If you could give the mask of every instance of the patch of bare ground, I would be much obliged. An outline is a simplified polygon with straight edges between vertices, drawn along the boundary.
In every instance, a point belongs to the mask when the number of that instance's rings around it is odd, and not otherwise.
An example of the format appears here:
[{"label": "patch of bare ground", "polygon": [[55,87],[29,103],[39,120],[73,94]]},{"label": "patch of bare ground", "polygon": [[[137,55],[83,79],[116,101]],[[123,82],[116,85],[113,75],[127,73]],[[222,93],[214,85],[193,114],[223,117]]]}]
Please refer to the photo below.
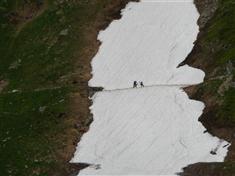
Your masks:
[{"label": "patch of bare ground", "polygon": [[[93,94],[93,89],[89,88],[88,82],[91,77],[91,60],[97,52],[101,43],[97,39],[99,31],[104,29],[115,19],[119,19],[121,16],[121,10],[125,7],[128,2],[133,1],[139,1],[137,0],[116,0],[106,4],[105,7],[105,13],[99,14],[96,18],[95,22],[84,29],[85,33],[86,43],[90,44],[85,46],[79,53],[75,53],[74,57],[81,58],[76,61],[75,66],[77,69],[76,73],[71,76],[71,81],[77,88],[76,92],[70,94],[70,113],[66,114],[65,123],[67,123],[69,127],[63,135],[55,138],[59,139],[63,139],[64,143],[62,147],[57,152],[62,162],[64,163],[65,171],[64,176],[72,175],[76,175],[79,171],[88,165],[84,163],[77,164],[73,164],[69,163],[74,154],[77,144],[81,138],[83,134],[89,130],[89,126],[93,120],[92,115],[89,110],[90,105],[91,107],[91,102],[89,99],[89,95]],[[57,175],[54,172],[53,175]]]},{"label": "patch of bare ground", "polygon": [[15,25],[17,30],[16,31],[15,35],[17,36],[24,27],[26,25],[42,14],[48,7],[48,0],[41,1],[37,0],[39,1],[30,2],[32,1],[24,1],[22,6],[21,6],[14,11],[7,14],[7,16],[9,20],[9,22]]},{"label": "patch of bare ground", "polygon": [[5,80],[0,80],[0,94],[2,92],[4,88],[8,85],[8,82]]},{"label": "patch of bare ground", "polygon": [[[216,12],[218,5],[219,0],[204,0],[206,1],[198,0],[193,0],[200,14],[200,17],[198,21],[198,24],[200,28],[200,31],[194,47],[192,51],[188,56],[184,62],[179,65],[187,64],[193,67],[201,69],[206,73],[205,81],[200,85],[195,86],[191,86],[184,89],[186,91],[190,98],[198,100],[204,102],[206,106],[201,117],[200,116],[199,120],[205,127],[209,133],[220,138],[228,141],[232,144],[229,148],[229,151],[224,163],[196,163],[188,166],[183,169],[183,173],[180,173],[180,175],[185,176],[233,176],[235,172],[230,168],[235,168],[231,161],[234,161],[235,157],[235,147],[234,143],[235,141],[235,137],[234,133],[235,129],[231,126],[225,125],[223,123],[219,123],[215,122],[214,117],[216,116],[215,111],[219,106],[221,102],[210,91],[204,92],[200,89],[201,85],[209,84],[207,82],[211,81],[214,76],[215,68],[210,63],[215,61],[213,61],[213,55],[210,53],[206,53],[203,51],[203,47],[202,41],[206,34],[205,33],[207,26],[210,25],[212,17],[216,14]],[[222,84],[218,90],[223,90],[227,86]],[[213,54],[213,48],[217,48],[215,43],[211,49]],[[223,82],[226,84],[226,81]],[[221,91],[217,91],[218,93]],[[226,161],[230,161],[229,163]]]}]

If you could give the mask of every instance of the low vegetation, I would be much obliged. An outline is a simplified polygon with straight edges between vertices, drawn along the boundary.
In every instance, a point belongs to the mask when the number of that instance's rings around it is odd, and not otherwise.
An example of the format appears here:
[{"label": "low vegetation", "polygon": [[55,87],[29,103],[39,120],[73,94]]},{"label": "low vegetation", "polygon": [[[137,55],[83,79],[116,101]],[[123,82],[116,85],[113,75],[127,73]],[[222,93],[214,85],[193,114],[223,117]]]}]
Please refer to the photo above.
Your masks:
[{"label": "low vegetation", "polygon": [[206,74],[206,78],[205,83],[201,85],[197,96],[200,97],[202,96],[207,97],[213,97],[214,103],[211,103],[216,107],[213,110],[214,119],[212,119],[216,125],[221,126],[235,126],[235,60],[235,2],[232,0],[225,0],[227,1],[220,0],[217,10],[214,17],[210,20],[206,27],[200,42],[203,61],[201,60],[202,67]]},{"label": "low vegetation", "polygon": [[[217,2],[218,7],[214,15],[201,30],[200,34],[195,47],[191,55],[187,59],[186,63],[203,70],[206,74],[205,81],[201,84],[188,90],[191,94],[192,98],[205,102],[206,106],[203,114],[199,119],[211,134],[228,141],[231,143],[228,154],[223,163],[199,163],[193,164],[185,168],[183,175],[191,175],[202,176],[206,175],[211,176],[230,176],[235,175],[235,107],[235,4],[234,0],[213,0],[205,1],[195,0],[198,4],[200,10],[206,9],[202,2],[208,3]],[[211,9],[209,9],[210,14]]]},{"label": "low vegetation", "polygon": [[222,89],[219,97],[221,102],[221,107],[218,111],[217,119],[219,120],[223,119],[224,123],[228,125],[232,124],[235,125],[235,66],[235,2],[232,0],[225,1],[219,1],[219,8],[216,14],[211,23],[212,23],[208,30],[208,38],[206,38],[207,43],[211,43],[218,44],[218,49],[215,49],[214,54],[215,62],[213,67],[219,68],[215,74],[218,76],[224,77],[223,81],[221,89]]},{"label": "low vegetation", "polygon": [[87,81],[90,77],[90,60],[97,51],[99,44],[96,40],[98,31],[104,27],[114,18],[119,14],[119,10],[129,1],[112,1],[112,3],[108,0],[1,0],[0,5],[0,107],[0,175],[8,176],[40,176],[67,175],[71,174],[71,169],[68,162],[71,158],[80,135],[85,132],[88,125],[90,123],[88,107],[89,106]]}]

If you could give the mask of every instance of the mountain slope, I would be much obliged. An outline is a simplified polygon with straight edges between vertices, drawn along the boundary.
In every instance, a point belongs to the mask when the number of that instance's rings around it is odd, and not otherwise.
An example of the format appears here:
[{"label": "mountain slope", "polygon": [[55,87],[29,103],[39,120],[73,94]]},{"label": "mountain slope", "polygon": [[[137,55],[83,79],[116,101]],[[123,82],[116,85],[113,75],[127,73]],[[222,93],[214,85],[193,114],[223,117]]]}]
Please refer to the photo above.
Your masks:
[{"label": "mountain slope", "polygon": [[98,31],[105,27],[115,18],[119,17],[120,11],[128,1],[115,0],[111,3],[107,0],[94,0],[90,1],[86,0],[26,0],[2,0],[0,6],[0,92],[0,173],[5,176],[9,175],[16,176],[36,176],[70,175],[72,169],[68,162],[71,158],[75,149],[75,145],[81,136],[86,130],[88,125],[91,120],[89,112],[88,88],[87,83],[90,76],[90,60],[97,50],[100,43],[96,40]]},{"label": "mountain slope", "polygon": [[200,120],[203,124],[212,134],[230,141],[232,145],[230,146],[226,162],[222,164],[215,163],[207,164],[202,163],[193,165],[187,168],[186,167],[185,175],[197,173],[197,176],[211,175],[216,176],[235,175],[235,167],[234,163],[235,155],[234,134],[235,124],[235,95],[234,78],[235,70],[234,72],[235,60],[235,42],[234,38],[235,34],[235,6],[234,1],[230,0],[222,1],[224,0],[212,0],[206,1],[194,0],[201,15],[199,22],[201,27],[198,39],[192,52],[184,63],[186,63],[197,68],[204,70],[206,74],[205,82],[198,86],[187,89],[190,96],[195,99],[201,100],[206,103],[206,108]]}]

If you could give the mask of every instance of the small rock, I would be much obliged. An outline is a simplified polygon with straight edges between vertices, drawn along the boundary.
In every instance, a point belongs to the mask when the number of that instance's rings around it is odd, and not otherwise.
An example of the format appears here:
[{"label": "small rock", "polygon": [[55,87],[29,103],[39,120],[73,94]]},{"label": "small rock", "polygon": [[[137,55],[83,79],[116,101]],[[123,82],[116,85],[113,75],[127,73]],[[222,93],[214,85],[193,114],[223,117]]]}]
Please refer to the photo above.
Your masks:
[{"label": "small rock", "polygon": [[41,106],[43,107],[39,107],[39,112],[43,113],[45,111],[46,107],[47,106]]},{"label": "small rock", "polygon": [[56,13],[56,15],[62,15],[63,13],[63,11],[62,10],[58,10]]},{"label": "small rock", "polygon": [[60,35],[64,36],[68,35],[68,29],[65,29],[61,31],[60,34]]},{"label": "small rock", "polygon": [[60,103],[65,101],[63,100],[65,99],[63,99],[59,100]]},{"label": "small rock", "polygon": [[19,60],[13,62],[9,67],[10,70],[15,69],[17,69],[21,64],[21,59],[17,59]]},{"label": "small rock", "polygon": [[66,117],[66,113],[62,112],[63,113],[59,113],[57,117],[59,118],[63,118]]},{"label": "small rock", "polygon": [[11,93],[15,93],[20,91],[16,89],[15,89],[11,91],[13,92]]}]

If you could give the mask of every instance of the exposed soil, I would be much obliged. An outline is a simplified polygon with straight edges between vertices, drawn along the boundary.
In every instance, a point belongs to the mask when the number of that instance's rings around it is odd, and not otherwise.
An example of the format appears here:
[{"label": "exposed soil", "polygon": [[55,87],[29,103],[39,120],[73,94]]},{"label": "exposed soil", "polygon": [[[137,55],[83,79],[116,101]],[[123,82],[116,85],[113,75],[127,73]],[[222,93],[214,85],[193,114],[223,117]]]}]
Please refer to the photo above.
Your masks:
[{"label": "exposed soil", "polygon": [[[92,89],[88,87],[88,82],[91,77],[91,59],[94,57],[98,50],[101,42],[97,40],[97,38],[99,31],[104,29],[115,19],[119,19],[121,16],[121,10],[125,7],[128,2],[133,1],[139,1],[137,0],[115,0],[105,6],[105,14],[101,14],[96,18],[96,22],[89,26],[86,30],[87,36],[86,34],[87,39],[86,39],[89,44],[89,48],[84,48],[82,52],[77,56],[84,59],[78,59],[75,64],[78,69],[76,73],[72,78],[72,83],[77,86],[78,90],[74,93],[71,93],[71,98],[70,113],[66,115],[71,116],[68,118],[66,123],[72,127],[61,137],[66,139],[65,144],[66,147],[63,147],[58,153],[60,159],[66,163],[65,168],[67,172],[63,174],[66,176],[71,175],[75,175],[82,169],[88,166],[86,163],[74,164],[70,164],[69,162],[73,156],[78,142],[83,134],[88,131],[90,125],[93,119],[90,113],[89,108],[91,104],[89,97],[97,89]],[[98,91],[101,88],[97,88]],[[54,172],[53,175],[57,175]]]},{"label": "exposed soil", "polygon": [[[88,166],[86,163],[74,164],[69,164],[70,159],[72,158],[76,148],[76,146],[83,134],[89,130],[89,126],[93,119],[89,109],[91,103],[88,97],[95,91],[101,88],[89,88],[88,82],[91,77],[91,67],[90,63],[92,58],[94,57],[98,50],[101,42],[97,40],[97,36],[100,30],[105,29],[114,19],[118,19],[121,17],[120,12],[129,1],[139,1],[137,0],[116,0],[106,5],[106,14],[97,16],[96,22],[86,29],[88,36],[86,34],[87,40],[90,44],[89,47],[84,49],[82,55],[80,52],[79,56],[84,58],[78,60],[75,64],[79,70],[77,72],[73,77],[71,81],[76,85],[78,89],[75,93],[71,93],[71,110],[69,114],[65,114],[71,118],[65,120],[71,128],[61,137],[66,139],[65,143],[65,147],[58,151],[59,158],[66,163],[63,175],[75,175],[82,169]],[[195,0],[195,3],[201,15],[198,23],[200,27],[200,32],[194,48],[185,61],[180,65],[187,64],[203,70],[210,69],[210,57],[202,55],[200,41],[204,34],[204,29],[216,11],[217,4],[218,0]],[[200,120],[210,133],[231,142],[234,140],[233,133],[233,129],[223,128],[217,126],[211,123],[210,117],[213,117],[211,110],[216,106],[215,102],[210,95],[200,97],[200,101],[202,101],[207,105]],[[217,163],[199,163],[187,166],[181,175],[189,176],[220,176],[224,175],[222,166]],[[185,91],[189,94],[190,98],[198,99],[198,86],[192,86],[185,89]],[[233,152],[234,145],[232,145],[226,160],[231,160],[235,157],[235,153]],[[207,63],[202,61],[207,60]],[[56,176],[56,173],[51,174]]]},{"label": "exposed soil", "polygon": [[0,94],[2,92],[4,88],[8,85],[8,82],[4,80],[0,80]]},{"label": "exposed soil", "polygon": [[9,12],[6,16],[11,24],[14,24],[17,28],[17,30],[16,35],[20,33],[21,29],[31,21],[32,21],[37,17],[40,15],[47,9],[48,5],[48,0],[46,0],[42,2],[31,2],[25,1],[21,8],[20,8],[15,11]]},{"label": "exposed soil", "polygon": [[[204,0],[206,1],[198,0],[193,0],[200,14],[200,19],[199,17],[198,23],[200,30],[197,40],[193,49],[186,59],[181,65],[187,64],[193,67],[201,69],[206,73],[205,82],[201,84],[206,84],[207,81],[211,79],[213,72],[215,68],[212,67],[210,63],[213,62],[213,56],[209,53],[204,53],[202,47],[203,47],[202,40],[205,36],[205,32],[207,27],[211,22],[210,20],[214,15],[218,6],[218,0]],[[198,100],[204,102],[206,106],[203,112],[203,115],[198,119],[206,128],[209,133],[220,138],[228,141],[232,144],[229,148],[229,151],[225,161],[234,161],[235,157],[235,149],[234,140],[235,138],[234,133],[235,129],[226,125],[215,122],[214,118],[215,116],[215,109],[219,107],[220,102],[213,96],[213,93],[204,93],[200,92],[199,86],[191,86],[184,89],[188,94],[190,98]],[[185,169],[184,167],[184,172],[179,175],[185,176],[220,176],[231,175],[231,171],[228,171],[224,163],[198,163],[187,166]]]}]

